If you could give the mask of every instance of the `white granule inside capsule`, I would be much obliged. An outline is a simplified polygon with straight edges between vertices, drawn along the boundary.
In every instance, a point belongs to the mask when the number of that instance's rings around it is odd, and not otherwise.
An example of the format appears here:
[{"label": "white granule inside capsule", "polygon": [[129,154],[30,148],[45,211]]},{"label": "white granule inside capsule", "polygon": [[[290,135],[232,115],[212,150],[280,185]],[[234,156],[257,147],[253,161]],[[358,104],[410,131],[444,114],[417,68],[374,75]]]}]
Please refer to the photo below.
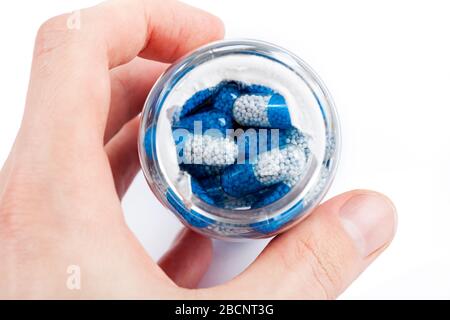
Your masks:
[{"label": "white granule inside capsule", "polygon": [[305,176],[307,169],[305,168],[309,166],[308,162],[310,158],[306,157],[305,167],[297,174],[287,178],[287,179],[283,181],[289,188],[295,187],[294,186]]},{"label": "white granule inside capsule", "polygon": [[190,164],[222,165],[229,165],[234,163],[238,153],[238,147],[231,139],[206,135],[190,135],[187,139],[184,145],[183,154],[185,163]]},{"label": "white granule inside capsule", "polygon": [[291,145],[283,149],[276,149],[259,155],[258,160],[254,166],[254,172],[257,179],[264,185],[271,185],[282,181],[293,180],[300,176],[305,166],[306,161],[306,157],[303,149],[295,145]]},{"label": "white granule inside capsule", "polygon": [[293,145],[300,146],[304,149],[308,147],[308,142],[306,137],[296,128],[290,128],[287,134],[286,141],[287,144],[291,144]]},{"label": "white granule inside capsule", "polygon": [[233,116],[236,122],[242,125],[249,126],[270,126],[270,124],[266,108],[270,99],[270,96],[252,95],[243,95],[235,100],[233,108]]}]

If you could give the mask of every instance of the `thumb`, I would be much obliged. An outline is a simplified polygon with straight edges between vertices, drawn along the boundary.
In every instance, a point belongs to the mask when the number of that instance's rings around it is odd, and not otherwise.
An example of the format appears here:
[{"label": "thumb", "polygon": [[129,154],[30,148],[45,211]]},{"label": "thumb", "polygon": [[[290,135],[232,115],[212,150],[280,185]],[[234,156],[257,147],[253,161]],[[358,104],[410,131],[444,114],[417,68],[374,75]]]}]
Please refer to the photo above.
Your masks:
[{"label": "thumb", "polygon": [[[235,298],[258,298],[311,299],[336,298],[389,244],[395,232],[396,226],[396,215],[394,206],[388,198],[375,192],[358,190],[349,192],[336,197],[326,202],[299,225],[274,238],[250,267],[235,279],[228,283],[215,289],[218,296],[228,297],[233,291]],[[243,297],[236,297],[238,293]],[[258,297],[253,295],[258,292]]]}]

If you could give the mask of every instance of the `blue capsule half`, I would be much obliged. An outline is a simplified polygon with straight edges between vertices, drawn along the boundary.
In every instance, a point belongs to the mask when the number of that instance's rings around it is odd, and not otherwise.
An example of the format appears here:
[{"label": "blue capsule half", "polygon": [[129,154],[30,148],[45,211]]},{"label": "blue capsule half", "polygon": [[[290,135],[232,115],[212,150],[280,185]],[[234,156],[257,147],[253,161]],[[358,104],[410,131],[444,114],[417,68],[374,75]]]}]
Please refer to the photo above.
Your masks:
[{"label": "blue capsule half", "polygon": [[283,197],[291,190],[290,186],[282,182],[281,183],[268,187],[267,189],[260,193],[260,195],[255,203],[253,203],[252,208],[258,208],[266,206],[275,202]]},{"label": "blue capsule half", "polygon": [[215,129],[219,130],[224,136],[227,129],[233,129],[233,121],[232,117],[228,114],[220,111],[206,111],[200,113],[194,114],[187,117],[181,118],[177,121],[174,121],[172,125],[172,130],[181,129],[185,129],[192,133],[201,134],[205,133],[206,130]]},{"label": "blue capsule half", "polygon": [[255,174],[253,164],[236,164],[230,166],[226,168],[222,175],[221,182],[223,190],[228,194],[234,197],[239,197],[251,194],[256,192],[265,188],[266,186],[261,183],[257,178]]},{"label": "blue capsule half", "polygon": [[181,170],[186,172],[192,176],[198,179],[202,179],[207,177],[214,176],[221,174],[225,169],[227,167],[223,166],[218,166],[202,164],[190,164],[180,163],[179,166]]},{"label": "blue capsule half", "polygon": [[291,119],[288,107],[284,97],[279,94],[275,94],[271,96],[271,97],[266,107],[267,117],[270,124],[270,127],[275,128],[288,128],[292,126]]},{"label": "blue capsule half", "polygon": [[213,100],[213,108],[217,110],[228,114],[231,116],[234,103],[235,100],[242,94],[241,90],[242,84],[236,82],[230,81],[224,81],[217,85],[216,90],[217,93]]},{"label": "blue capsule half", "polygon": [[288,210],[280,215],[270,219],[252,224],[251,227],[256,231],[262,234],[271,234],[283,228],[295,220],[295,218],[299,216],[303,211],[304,206],[302,200],[292,208]]},{"label": "blue capsule half", "polygon": [[203,109],[208,107],[212,101],[212,99],[216,92],[216,90],[213,86],[212,88],[207,88],[197,92],[186,101],[182,107],[179,114],[180,118],[181,118],[199,111]]}]

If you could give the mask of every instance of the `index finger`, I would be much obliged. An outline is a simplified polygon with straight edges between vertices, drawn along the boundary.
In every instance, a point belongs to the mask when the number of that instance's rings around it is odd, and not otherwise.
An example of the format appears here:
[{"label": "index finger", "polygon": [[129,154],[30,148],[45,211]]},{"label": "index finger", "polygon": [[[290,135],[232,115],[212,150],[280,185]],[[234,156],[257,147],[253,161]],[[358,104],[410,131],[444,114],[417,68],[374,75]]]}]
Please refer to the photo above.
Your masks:
[{"label": "index finger", "polygon": [[205,43],[221,38],[223,34],[223,26],[219,19],[210,14],[177,1],[139,0],[111,0],[94,7],[82,10],[71,15],[64,15],[51,19],[42,26],[37,37],[29,91],[23,126],[31,135],[30,140],[42,142],[36,135],[45,135],[46,141],[51,141],[56,135],[59,139],[62,133],[67,132],[66,144],[82,139],[83,145],[94,141],[102,146],[103,142],[103,133],[108,115],[110,99],[110,86],[109,69],[128,62],[138,55],[146,58],[169,62]]},{"label": "index finger", "polygon": [[99,62],[108,63],[110,68],[129,62],[138,55],[145,58],[166,62],[171,62],[193,49],[203,44],[223,37],[224,27],[220,19],[207,12],[175,0],[109,0],[96,6],[53,18],[42,25],[36,43],[35,58],[59,48],[68,50],[76,46],[78,52],[89,52],[91,59],[95,59]]}]

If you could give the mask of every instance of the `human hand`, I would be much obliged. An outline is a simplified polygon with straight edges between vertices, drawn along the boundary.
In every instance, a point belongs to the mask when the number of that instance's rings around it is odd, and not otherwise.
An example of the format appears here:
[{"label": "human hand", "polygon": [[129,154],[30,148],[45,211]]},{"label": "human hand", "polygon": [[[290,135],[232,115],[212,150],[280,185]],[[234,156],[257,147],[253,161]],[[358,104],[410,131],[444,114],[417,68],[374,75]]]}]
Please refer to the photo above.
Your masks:
[{"label": "human hand", "polygon": [[[211,240],[185,229],[158,264],[151,259],[128,228],[124,220],[120,201],[139,168],[136,146],[139,113],[149,89],[168,63],[200,45],[223,37],[223,24],[211,15],[178,2],[143,0],[115,0],[79,12],[79,28],[68,28],[68,14],[47,21],[38,33],[24,118],[13,148],[0,174],[0,298],[135,298],[182,299],[335,298],[381,253],[393,237],[396,221],[395,211],[390,201],[382,195],[367,191],[351,191],[327,201],[299,225],[274,238],[251,266],[236,278],[220,286],[204,289],[194,289],[209,265],[212,254]],[[67,268],[72,265],[80,266],[82,281],[80,291],[67,288]]]}]

